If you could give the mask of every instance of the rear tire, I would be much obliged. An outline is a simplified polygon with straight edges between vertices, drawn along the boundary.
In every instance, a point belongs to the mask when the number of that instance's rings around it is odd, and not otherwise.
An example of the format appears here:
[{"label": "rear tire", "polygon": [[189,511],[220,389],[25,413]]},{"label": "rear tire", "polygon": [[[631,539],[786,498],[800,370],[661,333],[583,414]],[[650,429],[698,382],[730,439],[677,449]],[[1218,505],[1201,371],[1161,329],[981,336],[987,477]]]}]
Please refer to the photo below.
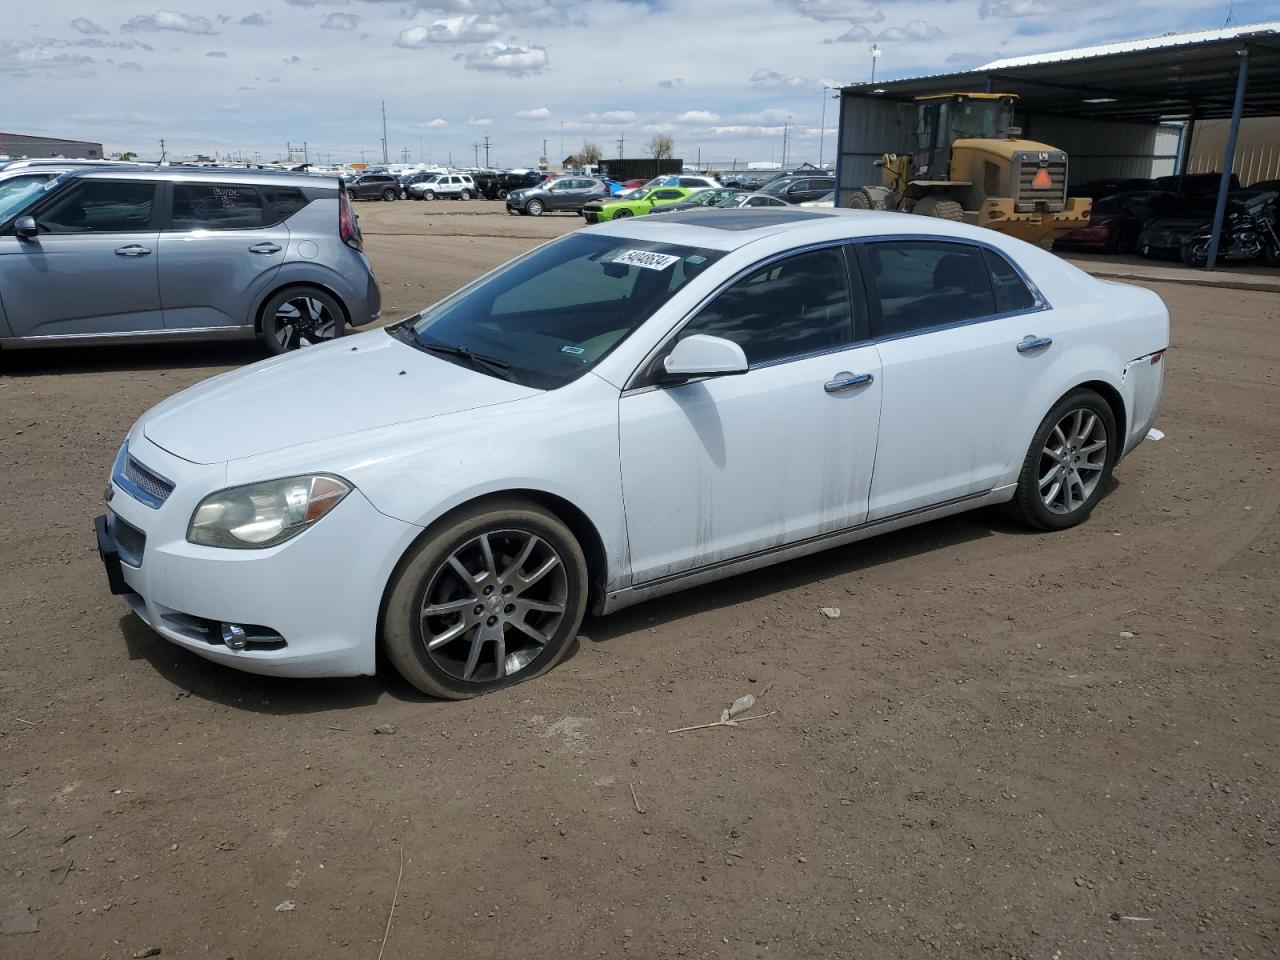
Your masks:
[{"label": "rear tire", "polygon": [[1207,266],[1208,256],[1208,241],[1199,241],[1185,244],[1181,247],[1180,254],[1182,261],[1187,267],[1200,268]]},{"label": "rear tire", "polygon": [[586,609],[588,574],[584,553],[572,533],[559,518],[530,501],[512,498],[477,504],[433,528],[402,564],[387,601],[382,628],[382,644],[389,660],[408,682],[429,695],[455,700],[471,698],[535,677],[554,667],[571,648]]},{"label": "rear tire", "polygon": [[357,199],[357,195],[355,191],[350,189],[346,191],[348,199],[351,201],[355,201]]},{"label": "rear tire", "polygon": [[1066,529],[1084,522],[1105,493],[1121,446],[1113,411],[1096,391],[1082,388],[1069,393],[1050,410],[1035,433],[1020,472],[1014,497],[1006,509],[1017,520],[1036,529],[1052,531]]},{"label": "rear tire", "polygon": [[870,195],[864,189],[856,189],[851,194],[847,206],[850,209],[870,210],[875,209]]},{"label": "rear tire", "polygon": [[387,188],[382,192],[381,197],[384,202],[388,202],[395,201],[398,197],[397,191],[392,188]]},{"label": "rear tire", "polygon": [[926,196],[917,201],[911,211],[917,215],[934,217],[945,220],[956,222],[963,222],[964,218],[963,206],[959,202],[940,196]]},{"label": "rear tire", "polygon": [[497,192],[497,199],[501,200],[505,200],[508,195],[508,191],[505,189],[499,189]]},{"label": "rear tire", "polygon": [[472,193],[468,190],[465,189],[460,192],[460,199],[466,201],[472,199]]},{"label": "rear tire", "polygon": [[269,351],[277,355],[330,340],[345,333],[346,313],[341,304],[335,297],[316,287],[299,287],[295,286],[277,292],[265,303],[261,313],[260,336]]}]

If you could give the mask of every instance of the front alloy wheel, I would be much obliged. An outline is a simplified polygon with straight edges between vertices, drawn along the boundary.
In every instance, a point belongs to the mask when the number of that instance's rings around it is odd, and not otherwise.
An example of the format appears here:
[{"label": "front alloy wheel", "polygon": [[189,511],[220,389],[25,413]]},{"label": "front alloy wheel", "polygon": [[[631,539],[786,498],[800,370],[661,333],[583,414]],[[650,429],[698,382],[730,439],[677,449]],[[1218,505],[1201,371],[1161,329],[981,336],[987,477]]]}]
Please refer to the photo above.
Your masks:
[{"label": "front alloy wheel", "polygon": [[1014,516],[1030,526],[1046,530],[1064,529],[1083,522],[1103,495],[1113,469],[1119,444],[1114,414],[1104,399],[1093,390],[1081,389],[1070,394],[1058,403],[1042,422],[1026,455],[1015,495],[1008,507]]},{"label": "front alloy wheel", "polygon": [[526,210],[529,215],[537,217],[543,213],[544,206],[541,200],[533,199],[527,202]]},{"label": "front alloy wheel", "polygon": [[472,697],[529,678],[549,669],[566,653],[576,634],[586,607],[586,567],[581,549],[571,532],[558,519],[530,502],[509,501],[476,507],[439,532],[408,561],[390,596],[384,621],[384,643],[389,658],[404,677],[424,692],[451,699]]}]

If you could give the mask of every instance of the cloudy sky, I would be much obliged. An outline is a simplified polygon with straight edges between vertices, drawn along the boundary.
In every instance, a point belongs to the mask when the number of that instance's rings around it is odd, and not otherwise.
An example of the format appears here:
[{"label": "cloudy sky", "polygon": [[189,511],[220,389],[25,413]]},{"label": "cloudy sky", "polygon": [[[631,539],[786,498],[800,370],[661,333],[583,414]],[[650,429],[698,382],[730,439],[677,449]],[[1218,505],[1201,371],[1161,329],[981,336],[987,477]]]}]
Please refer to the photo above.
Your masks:
[{"label": "cloudy sky", "polygon": [[[877,78],[957,71],[1002,57],[1158,34],[1222,27],[1229,13],[1238,24],[1274,17],[1274,0],[1132,0],[220,0],[216,3],[157,0],[5,0],[0,35],[0,88],[6,92],[1,120],[10,132],[102,140],[109,151],[131,150],[154,157],[164,136],[171,155],[242,151],[275,160],[290,142],[307,142],[312,160],[381,159],[379,101],[386,100],[391,157],[472,162],[473,144],[489,133],[493,163],[514,166],[535,163],[545,137],[554,160],[590,139],[615,156],[622,135],[629,157],[657,131],[673,136],[677,156],[721,162],[779,157],[784,122],[794,124],[791,159],[817,159],[825,85],[868,80],[871,42],[882,49]],[[826,110],[826,157],[832,156],[835,110]]]}]

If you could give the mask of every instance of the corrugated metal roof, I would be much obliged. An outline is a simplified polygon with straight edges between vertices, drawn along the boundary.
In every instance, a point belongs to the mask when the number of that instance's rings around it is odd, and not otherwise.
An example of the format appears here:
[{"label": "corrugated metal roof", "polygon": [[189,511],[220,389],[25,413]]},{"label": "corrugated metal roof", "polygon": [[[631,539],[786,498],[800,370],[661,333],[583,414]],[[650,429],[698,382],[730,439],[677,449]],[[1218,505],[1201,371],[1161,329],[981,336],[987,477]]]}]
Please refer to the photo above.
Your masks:
[{"label": "corrugated metal roof", "polygon": [[1256,35],[1280,34],[1280,20],[1215,30],[1165,35],[1154,37],[996,60],[974,69],[978,71],[998,70],[1007,68],[1094,58],[1132,52],[1184,46]]}]

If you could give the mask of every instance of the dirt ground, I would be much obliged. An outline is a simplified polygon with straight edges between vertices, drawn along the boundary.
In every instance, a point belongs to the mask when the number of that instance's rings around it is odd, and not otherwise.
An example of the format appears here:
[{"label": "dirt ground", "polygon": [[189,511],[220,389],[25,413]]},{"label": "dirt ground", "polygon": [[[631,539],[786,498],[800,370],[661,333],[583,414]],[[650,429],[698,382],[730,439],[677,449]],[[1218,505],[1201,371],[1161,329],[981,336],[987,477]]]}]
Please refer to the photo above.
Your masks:
[{"label": "dirt ground", "polygon": [[[1280,565],[1280,302],[1268,294],[1157,284],[1174,316],[1159,443],[1147,443],[1118,468],[1114,488],[1087,525],[1059,535],[1027,534],[989,511],[951,518],[588,621],[568,661],[544,678],[474,702],[427,702],[390,674],[342,682],[254,678],[209,664],[158,639],[108,593],[91,532],[114,453],[132,420],[177,389],[262,356],[253,344],[10,354],[0,360],[0,957],[27,958],[232,957],[377,957],[385,934],[387,958],[623,957],[802,958],[1275,956],[1280,950],[1280,650],[1276,630]],[[579,225],[576,217],[506,218],[492,204],[360,204],[390,321],[535,243]],[[747,691],[775,716],[741,726],[670,735],[668,729],[708,721]]]}]

